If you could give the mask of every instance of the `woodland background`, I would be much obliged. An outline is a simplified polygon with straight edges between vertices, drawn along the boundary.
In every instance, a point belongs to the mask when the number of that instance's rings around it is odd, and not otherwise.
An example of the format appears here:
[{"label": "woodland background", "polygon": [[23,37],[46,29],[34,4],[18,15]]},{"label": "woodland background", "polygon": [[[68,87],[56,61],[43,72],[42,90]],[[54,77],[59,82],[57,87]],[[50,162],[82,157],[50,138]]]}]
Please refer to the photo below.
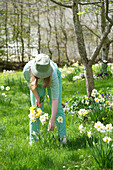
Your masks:
[{"label": "woodland background", "polygon": [[0,38],[0,70],[6,69],[22,69],[26,62],[27,62],[40,53],[46,53],[60,66],[66,64],[71,65],[73,58],[75,62],[78,61],[84,65],[84,72],[86,81],[87,93],[89,97],[94,86],[92,66],[95,62],[100,61],[102,62],[102,71],[107,73],[107,63],[112,62],[113,52],[113,22],[112,18],[113,10],[113,0],[82,0],[84,1],[78,0],[40,0],[5,0],[0,2]]}]

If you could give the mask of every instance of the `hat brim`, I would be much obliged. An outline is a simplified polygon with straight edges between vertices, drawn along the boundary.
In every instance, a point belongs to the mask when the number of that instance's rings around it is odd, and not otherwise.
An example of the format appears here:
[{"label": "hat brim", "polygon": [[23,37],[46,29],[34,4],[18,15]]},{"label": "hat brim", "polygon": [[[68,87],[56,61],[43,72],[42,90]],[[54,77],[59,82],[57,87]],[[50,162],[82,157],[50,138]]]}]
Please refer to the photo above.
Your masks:
[{"label": "hat brim", "polygon": [[48,70],[49,71],[44,72],[40,72],[36,70],[35,65],[35,60],[34,60],[31,66],[31,71],[33,74],[35,76],[39,78],[45,78],[49,77],[52,73],[53,71],[53,67],[52,69],[51,62]]}]

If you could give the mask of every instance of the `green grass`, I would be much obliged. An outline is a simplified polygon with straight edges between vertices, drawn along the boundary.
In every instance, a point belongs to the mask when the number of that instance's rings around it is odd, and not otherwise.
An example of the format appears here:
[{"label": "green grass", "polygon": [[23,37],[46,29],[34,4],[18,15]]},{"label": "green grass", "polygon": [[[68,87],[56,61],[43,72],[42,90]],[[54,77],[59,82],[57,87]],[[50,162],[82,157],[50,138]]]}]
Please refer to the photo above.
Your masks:
[{"label": "green grass", "polygon": [[[70,170],[77,169],[88,169],[95,170],[99,169],[98,165],[93,158],[88,147],[86,146],[86,142],[84,138],[80,134],[78,128],[79,122],[76,116],[66,114],[67,140],[67,146],[62,146],[57,139],[55,144],[48,145],[44,144],[39,141],[31,146],[29,144],[29,119],[28,117],[30,104],[29,95],[29,90],[27,86],[24,82],[24,80],[21,72],[18,72],[11,76],[0,78],[0,86],[2,85],[6,86],[10,86],[11,89],[6,93],[11,99],[11,104],[5,103],[0,103],[0,169],[3,170],[51,170],[72,169]],[[85,80],[82,81],[76,81],[75,83],[66,81],[63,81],[63,91],[62,102],[64,103],[69,100],[74,93],[78,91],[80,95],[86,95]],[[108,86],[113,90],[113,79],[104,80],[100,79],[101,80],[95,80],[95,87],[98,91],[103,87],[106,91]],[[57,130],[55,126],[55,133],[57,137]],[[46,106],[45,109],[46,111]]]}]

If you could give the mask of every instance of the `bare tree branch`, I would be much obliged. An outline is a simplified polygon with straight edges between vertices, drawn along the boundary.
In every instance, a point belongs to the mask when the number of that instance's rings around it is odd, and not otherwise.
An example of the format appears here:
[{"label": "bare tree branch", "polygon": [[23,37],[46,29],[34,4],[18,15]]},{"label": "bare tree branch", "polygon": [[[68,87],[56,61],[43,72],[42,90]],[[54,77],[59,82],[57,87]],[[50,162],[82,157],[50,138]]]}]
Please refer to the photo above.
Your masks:
[{"label": "bare tree branch", "polygon": [[110,39],[110,44],[113,43],[113,39]]},{"label": "bare tree branch", "polygon": [[111,22],[108,27],[107,28],[107,29],[104,33],[102,38],[99,44],[96,48],[91,58],[90,63],[92,65],[99,53],[103,44],[104,44],[104,42],[107,37],[107,36],[110,32],[112,26]]},{"label": "bare tree branch", "polygon": [[[113,19],[111,19],[108,15],[109,9],[109,4],[108,0],[106,0],[106,18],[113,26]],[[113,18],[113,16],[111,17]]]},{"label": "bare tree branch", "polygon": [[100,2],[84,2],[86,3],[82,2],[79,2],[80,5],[96,5],[102,3]]},{"label": "bare tree branch", "polygon": [[60,2],[58,2],[54,0],[49,0],[52,2],[58,5],[68,8],[72,8],[72,5],[67,5]]},{"label": "bare tree branch", "polygon": [[89,31],[99,38],[102,38],[97,34],[92,30],[92,29],[85,25],[81,25],[85,27],[89,30]]},{"label": "bare tree branch", "polygon": [[[102,3],[100,2],[80,2],[77,4],[84,5],[96,5]],[[55,0],[49,0],[56,4],[62,6],[69,8],[72,8],[72,5],[67,5],[60,2],[58,2]]]}]

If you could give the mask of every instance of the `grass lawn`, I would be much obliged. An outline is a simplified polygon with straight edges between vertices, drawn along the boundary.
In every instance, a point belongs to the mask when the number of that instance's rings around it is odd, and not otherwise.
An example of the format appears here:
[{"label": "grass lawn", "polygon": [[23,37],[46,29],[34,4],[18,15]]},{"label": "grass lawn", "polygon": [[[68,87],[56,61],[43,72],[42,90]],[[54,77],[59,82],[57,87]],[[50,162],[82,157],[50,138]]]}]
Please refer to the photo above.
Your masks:
[{"label": "grass lawn", "polygon": [[[63,147],[58,140],[58,136],[56,127],[55,126],[54,134],[56,137],[54,141],[46,143],[41,142],[40,140],[36,143],[31,146],[29,144],[29,117],[28,117],[30,105],[29,93],[29,89],[23,79],[22,72],[16,72],[9,75],[5,77],[1,77],[2,73],[0,73],[1,78],[0,79],[0,86],[8,87],[9,85],[10,89],[9,91],[4,90],[0,92],[1,93],[6,93],[7,97],[6,96],[7,100],[3,103],[3,99],[0,99],[0,170],[55,170],[68,169],[72,170],[75,169],[79,169],[83,170],[86,169],[95,170],[99,169],[98,165],[95,161],[89,149],[86,144],[86,141],[84,137],[80,135],[78,128],[79,124],[80,124],[78,118],[74,115],[66,114],[67,134],[67,144]],[[64,103],[70,99],[74,93],[78,91],[80,95],[86,95],[85,80],[81,81],[69,82],[63,80],[63,91],[62,102]],[[101,79],[95,80],[95,88],[100,91],[103,88],[106,92],[108,87],[113,91],[113,79],[111,78],[109,79]],[[47,103],[45,103],[45,111],[49,110]]]}]

